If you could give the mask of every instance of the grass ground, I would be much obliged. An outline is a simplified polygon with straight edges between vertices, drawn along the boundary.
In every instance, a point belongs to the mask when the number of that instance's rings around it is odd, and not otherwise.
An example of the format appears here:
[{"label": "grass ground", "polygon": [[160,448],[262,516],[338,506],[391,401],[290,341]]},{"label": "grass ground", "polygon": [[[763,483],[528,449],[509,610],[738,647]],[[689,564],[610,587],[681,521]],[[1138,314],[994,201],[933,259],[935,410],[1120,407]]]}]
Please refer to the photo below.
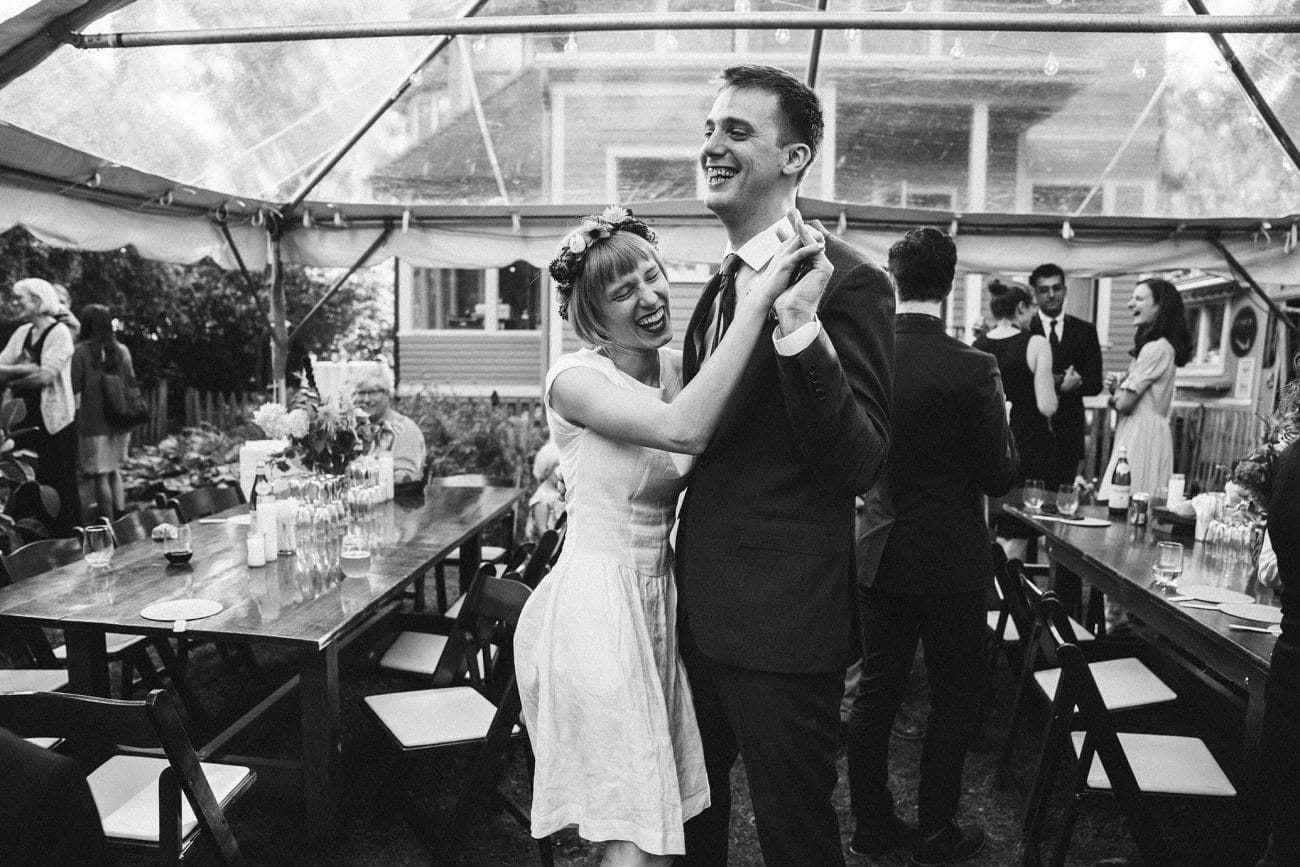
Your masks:
[{"label": "grass ground", "polygon": [[[340,840],[320,849],[303,835],[298,808],[255,790],[232,809],[230,819],[249,863],[256,865],[414,865],[431,863],[410,825],[376,810],[389,753],[377,728],[360,708],[363,695],[416,687],[413,681],[379,672],[372,663],[384,640],[378,635],[373,641],[354,644],[342,661],[344,788]],[[989,846],[969,865],[1005,865],[1019,863],[1022,799],[1015,787],[1002,790],[993,785],[996,748],[1007,726],[1006,711],[1013,685],[1005,664],[996,679],[997,701],[966,764],[961,822],[979,824],[988,832]],[[1259,823],[1242,808],[1232,804],[1184,802],[1157,806],[1157,817],[1179,865],[1253,865],[1261,845]],[[292,673],[292,656],[259,649],[262,679],[231,671],[210,648],[201,648],[194,658],[193,679],[206,707],[219,718],[229,718]],[[1076,829],[1068,865],[1116,865],[1140,863],[1124,824],[1108,802],[1085,802]],[[539,863],[533,842],[513,820],[500,812],[482,815],[471,830],[462,863],[469,865],[525,865]],[[446,813],[468,758],[425,760],[414,769],[412,794],[417,807],[439,818]],[[738,766],[731,782],[735,797],[731,831],[731,865],[762,865],[742,766]],[[891,749],[891,779],[901,815],[915,822],[915,798],[921,743],[894,739]],[[292,755],[298,722],[295,702],[290,701],[258,734],[235,749],[268,755]],[[1194,703],[1178,705],[1156,718],[1135,721],[1135,726],[1186,731],[1212,717]],[[1041,714],[1021,730],[1011,776],[1024,786],[1038,754]],[[556,861],[564,866],[598,863],[600,847],[567,834],[557,842]],[[852,832],[844,758],[840,756],[840,782],[834,796],[846,848]],[[521,752],[508,763],[509,786],[527,800],[528,778]],[[906,865],[908,852],[899,850],[877,860],[848,855],[849,864]],[[1233,732],[1222,731],[1210,744],[1220,758],[1233,755]],[[194,863],[216,863],[210,849],[201,846]],[[1058,818],[1065,802],[1059,791],[1051,813]]]}]

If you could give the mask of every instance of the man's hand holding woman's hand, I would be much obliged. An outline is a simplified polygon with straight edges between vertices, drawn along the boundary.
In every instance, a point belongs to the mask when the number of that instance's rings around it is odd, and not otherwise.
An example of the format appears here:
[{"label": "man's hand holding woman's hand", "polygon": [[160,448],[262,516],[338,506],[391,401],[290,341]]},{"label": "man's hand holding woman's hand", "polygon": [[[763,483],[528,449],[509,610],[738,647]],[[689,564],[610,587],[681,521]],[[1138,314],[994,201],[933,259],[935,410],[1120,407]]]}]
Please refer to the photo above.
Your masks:
[{"label": "man's hand holding woman's hand", "polygon": [[825,254],[825,238],[823,234],[805,223],[796,208],[789,212],[791,232],[764,273],[762,298],[776,312],[782,333],[787,335],[813,319],[834,268]]}]

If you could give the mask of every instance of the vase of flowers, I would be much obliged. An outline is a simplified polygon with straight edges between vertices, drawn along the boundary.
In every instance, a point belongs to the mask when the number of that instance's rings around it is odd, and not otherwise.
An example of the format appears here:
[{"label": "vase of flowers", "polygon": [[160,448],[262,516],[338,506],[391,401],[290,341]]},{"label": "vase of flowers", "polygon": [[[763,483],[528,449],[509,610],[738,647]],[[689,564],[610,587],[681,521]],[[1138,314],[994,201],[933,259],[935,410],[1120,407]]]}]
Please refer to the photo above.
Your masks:
[{"label": "vase of flowers", "polygon": [[365,451],[373,439],[374,431],[365,412],[354,404],[349,396],[339,393],[322,399],[314,387],[301,389],[292,397],[288,407],[275,402],[264,404],[254,412],[252,422],[270,439],[287,439],[291,445],[278,456],[281,470],[288,469],[291,462],[311,471],[340,475],[350,462]]}]

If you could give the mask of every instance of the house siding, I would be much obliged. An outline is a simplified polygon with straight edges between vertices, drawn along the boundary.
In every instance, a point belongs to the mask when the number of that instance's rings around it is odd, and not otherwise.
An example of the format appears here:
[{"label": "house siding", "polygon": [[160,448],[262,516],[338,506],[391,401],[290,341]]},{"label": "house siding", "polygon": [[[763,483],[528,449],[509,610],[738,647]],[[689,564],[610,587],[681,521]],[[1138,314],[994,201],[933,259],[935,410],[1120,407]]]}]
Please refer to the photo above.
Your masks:
[{"label": "house siding", "polygon": [[497,391],[501,396],[535,396],[540,394],[541,372],[544,368],[543,331],[525,332],[468,333],[430,332],[399,335],[397,353],[402,390],[424,388],[443,388],[470,393]]}]

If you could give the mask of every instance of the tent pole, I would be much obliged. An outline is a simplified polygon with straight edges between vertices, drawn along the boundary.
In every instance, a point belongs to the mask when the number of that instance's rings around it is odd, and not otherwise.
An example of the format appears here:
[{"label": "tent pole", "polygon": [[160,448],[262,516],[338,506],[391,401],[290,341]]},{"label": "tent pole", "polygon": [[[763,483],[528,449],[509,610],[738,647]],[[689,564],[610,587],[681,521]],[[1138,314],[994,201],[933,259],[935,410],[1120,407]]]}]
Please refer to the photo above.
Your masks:
[{"label": "tent pole", "polygon": [[[1300,150],[1274,112],[1270,104],[1258,88],[1255,82],[1221,32],[1209,31],[1210,37],[1249,100],[1259,113],[1262,120],[1285,152],[1294,167],[1300,172]],[[1190,7],[1200,16],[1212,19],[1216,17],[1210,14],[1203,0],[1188,0]]]},{"label": "tent pole", "polygon": [[299,25],[166,31],[71,34],[72,45],[81,49],[125,48],[234,43],[256,43],[363,38],[458,35],[679,30],[800,30],[855,29],[867,31],[970,31],[1120,33],[1300,33],[1300,15],[1270,15],[1204,16],[1197,15],[1046,13],[822,13],[817,12],[725,13],[645,13],[631,17],[621,13],[446,18],[399,22]]},{"label": "tent pole", "polygon": [[267,257],[270,267],[268,286],[270,301],[270,325],[273,399],[287,406],[287,352],[286,301],[284,283],[284,271],[282,259],[282,238],[278,228],[267,231]]},{"label": "tent pole", "polygon": [[218,226],[232,252],[239,270],[251,295],[259,313],[263,313],[260,301],[260,295],[257,285],[248,270],[239,249],[230,232],[226,221],[220,219]]},{"label": "tent pole", "polygon": [[1105,180],[1114,169],[1159,101],[1169,81],[1168,71],[1163,76],[1144,107],[1109,162],[1099,176],[1096,182],[1070,217],[1076,218],[1082,215],[1086,207],[1101,189]]},{"label": "tent pole", "polygon": [[[336,147],[295,192],[288,203],[282,211],[287,219],[291,219],[295,211],[327,175],[388,110],[402,98],[411,87],[425,66],[446,48],[451,42],[454,36],[443,36],[437,40],[402,80],[394,92],[384,99],[382,103],[375,107],[356,129]],[[487,0],[473,0],[462,13],[462,17],[472,17],[486,4]]]},{"label": "tent pole", "polygon": [[1285,313],[1265,292],[1244,267],[1228,250],[1217,235],[1212,234],[1207,237],[1209,241],[1224,258],[1230,269],[1246,282],[1265,304],[1271,313],[1286,325],[1293,334],[1300,335],[1300,328]]},{"label": "tent pole", "polygon": [[369,259],[372,254],[384,244],[393,232],[392,224],[387,224],[377,238],[365,251],[327,291],[316,303],[295,327],[288,333],[286,345],[291,345],[302,329],[323,306],[365,262]]},{"label": "tent pole", "polygon": [[[815,89],[819,68],[819,62],[823,37],[823,31],[820,29],[813,31],[810,49],[810,53],[805,82],[810,89]],[[817,7],[817,13],[825,13],[827,8],[827,0],[818,0]]]},{"label": "tent pole", "polygon": [[460,44],[460,62],[470,96],[473,110],[490,166],[497,184],[503,205],[510,206],[509,196],[485,114],[476,81],[468,44],[463,39]]}]

